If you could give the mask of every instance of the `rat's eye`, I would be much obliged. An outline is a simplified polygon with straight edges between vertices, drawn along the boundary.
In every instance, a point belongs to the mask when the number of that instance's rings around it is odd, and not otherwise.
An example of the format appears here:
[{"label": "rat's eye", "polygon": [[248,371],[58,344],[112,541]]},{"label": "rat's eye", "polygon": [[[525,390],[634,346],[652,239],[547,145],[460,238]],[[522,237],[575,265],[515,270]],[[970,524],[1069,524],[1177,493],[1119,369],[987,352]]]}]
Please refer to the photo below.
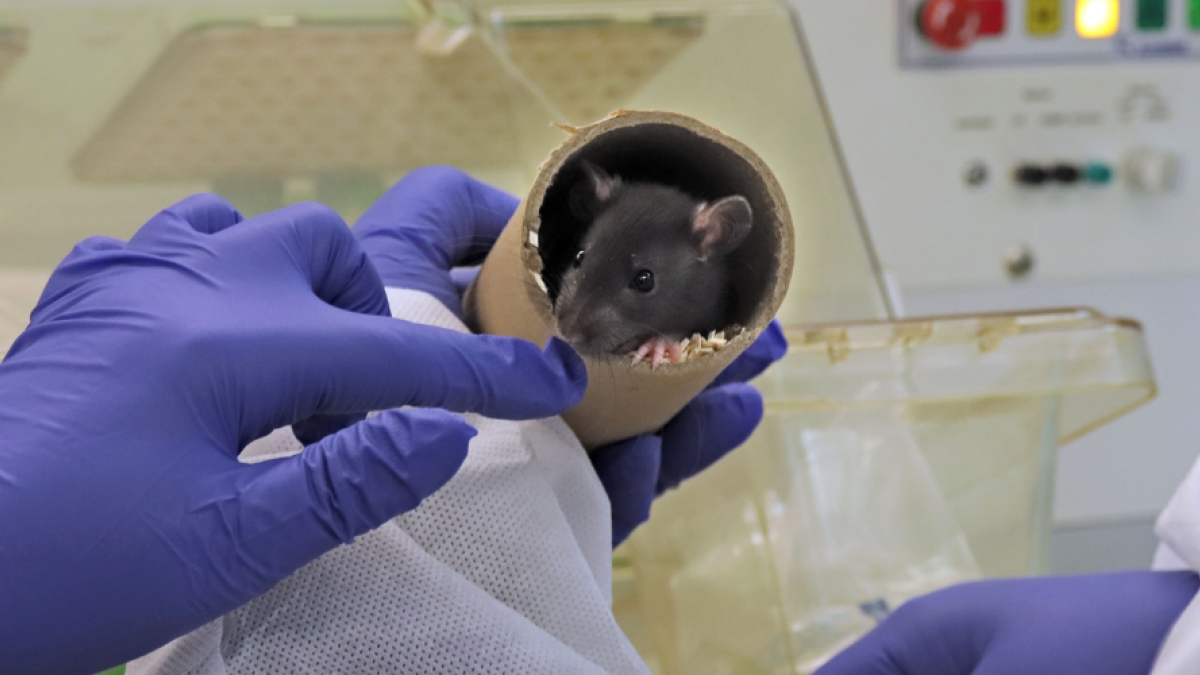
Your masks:
[{"label": "rat's eye", "polygon": [[640,270],[635,274],[631,283],[632,288],[642,293],[648,293],[654,289],[655,285],[654,274],[648,270]]},{"label": "rat's eye", "polygon": [[580,249],[574,258],[573,263],[574,267],[579,267],[582,263],[584,259],[585,255],[585,251]]}]

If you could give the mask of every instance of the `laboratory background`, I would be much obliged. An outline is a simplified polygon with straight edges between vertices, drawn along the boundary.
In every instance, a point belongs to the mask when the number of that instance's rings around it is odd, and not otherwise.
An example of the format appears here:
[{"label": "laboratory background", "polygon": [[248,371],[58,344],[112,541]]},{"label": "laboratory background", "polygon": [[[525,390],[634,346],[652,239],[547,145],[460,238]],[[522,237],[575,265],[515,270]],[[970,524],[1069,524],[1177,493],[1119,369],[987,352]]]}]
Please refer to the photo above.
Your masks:
[{"label": "laboratory background", "polygon": [[614,553],[614,613],[654,673],[808,673],[907,599],[957,582],[984,577],[1148,568],[1155,549],[1154,520],[1200,453],[1200,226],[1200,124],[1200,0],[623,0],[615,2],[464,0],[230,1],[0,0],[0,349],[22,331],[50,271],[78,240],[97,234],[126,238],[157,211],[195,192],[215,191],[249,216],[310,199],[335,207],[349,223],[408,170],[447,163],[521,196],[567,126],[587,124],[620,109],[661,109],[691,115],[749,145],[769,164],[786,194],[796,229],[795,276],[780,314],[792,349],[787,357],[756,382],[766,398],[767,417],[748,445],[656,504],[651,521]]}]

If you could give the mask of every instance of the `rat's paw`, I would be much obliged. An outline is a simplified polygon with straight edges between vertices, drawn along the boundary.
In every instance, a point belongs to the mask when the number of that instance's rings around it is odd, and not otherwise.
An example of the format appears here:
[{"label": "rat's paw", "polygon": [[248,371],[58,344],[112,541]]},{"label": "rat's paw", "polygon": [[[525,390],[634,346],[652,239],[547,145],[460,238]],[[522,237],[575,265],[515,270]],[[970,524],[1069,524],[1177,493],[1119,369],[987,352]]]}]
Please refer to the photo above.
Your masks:
[{"label": "rat's paw", "polygon": [[681,346],[678,342],[659,337],[648,340],[634,352],[632,358],[632,365],[636,365],[649,357],[652,368],[656,368],[664,362],[677,363],[682,359]]}]

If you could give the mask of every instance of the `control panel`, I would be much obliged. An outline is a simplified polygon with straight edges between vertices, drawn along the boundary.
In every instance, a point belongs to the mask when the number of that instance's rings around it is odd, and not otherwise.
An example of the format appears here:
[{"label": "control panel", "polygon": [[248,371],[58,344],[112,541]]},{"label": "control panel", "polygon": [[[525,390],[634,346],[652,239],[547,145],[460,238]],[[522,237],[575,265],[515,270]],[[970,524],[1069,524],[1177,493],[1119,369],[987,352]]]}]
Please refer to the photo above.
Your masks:
[{"label": "control panel", "polygon": [[901,63],[907,68],[938,68],[972,66],[997,66],[1062,62],[1109,62],[1128,59],[1200,58],[1200,0],[904,0],[898,28]]},{"label": "control panel", "polygon": [[1031,279],[1071,281],[1200,273],[1200,9],[1200,0],[898,0],[871,3],[792,0],[865,222],[880,259],[905,291],[999,284]]},{"label": "control panel", "polygon": [[[904,0],[872,1],[792,0],[864,221],[882,265],[893,274],[908,310],[915,315],[1087,304],[1144,322],[1162,395],[1154,405],[1064,449],[1058,467],[1056,517],[1088,523],[1144,522],[1146,538],[1152,540],[1150,523],[1197,457],[1194,439],[1200,431],[1194,403],[1200,396],[1200,353],[1195,348],[1200,302],[1200,69],[1197,1],[1021,0],[926,4]],[[1123,541],[1104,543],[1128,551]]]}]

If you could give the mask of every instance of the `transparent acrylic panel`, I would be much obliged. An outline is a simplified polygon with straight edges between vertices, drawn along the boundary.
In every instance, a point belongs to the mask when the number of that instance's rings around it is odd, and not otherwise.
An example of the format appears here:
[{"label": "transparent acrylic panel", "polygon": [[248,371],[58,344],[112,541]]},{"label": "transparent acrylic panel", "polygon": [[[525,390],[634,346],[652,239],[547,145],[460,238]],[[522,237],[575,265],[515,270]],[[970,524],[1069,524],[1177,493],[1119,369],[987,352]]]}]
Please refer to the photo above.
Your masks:
[{"label": "transparent acrylic panel", "polygon": [[766,158],[784,186],[798,226],[797,272],[784,317],[808,322],[877,318],[887,313],[875,271],[786,3],[766,0],[740,2],[498,3],[395,1],[174,2],[142,0],[71,3],[0,0],[0,269],[48,272],[78,239],[97,234],[126,238],[160,208],[196,191],[216,191],[250,215],[310,198],[330,204],[351,221],[392,182],[418,165],[453,164],[515,193],[524,193],[537,167],[564,133],[553,125],[591,122],[619,108],[658,107],[690,113],[746,142]]},{"label": "transparent acrylic panel", "polygon": [[764,394],[767,416],[747,445],[655,504],[651,519],[616,557],[628,602],[614,606],[620,621],[658,673],[808,673],[874,625],[876,619],[910,598],[976,576],[1012,576],[1046,571],[1055,458],[1059,445],[1150,400],[1156,389],[1138,325],[1075,309],[1013,315],[949,317],[788,329],[789,354],[755,383]]},{"label": "transparent acrylic panel", "polygon": [[27,33],[24,29],[0,27],[0,83],[3,82],[8,73],[25,52],[27,40]]}]

